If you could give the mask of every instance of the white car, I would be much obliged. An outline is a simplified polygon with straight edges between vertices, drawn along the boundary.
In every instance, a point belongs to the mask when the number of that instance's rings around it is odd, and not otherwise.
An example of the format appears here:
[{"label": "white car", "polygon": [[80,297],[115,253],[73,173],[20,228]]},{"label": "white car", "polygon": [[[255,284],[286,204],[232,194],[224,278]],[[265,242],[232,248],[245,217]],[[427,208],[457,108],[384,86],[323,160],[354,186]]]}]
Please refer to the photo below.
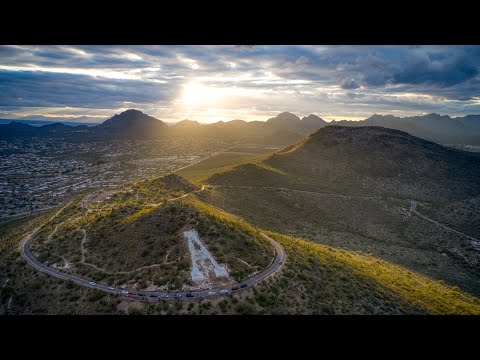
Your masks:
[{"label": "white car", "polygon": [[121,293],[124,294],[128,294],[128,291],[126,290],[122,290]]},{"label": "white car", "polygon": [[108,289],[111,290],[115,290],[115,288],[111,286],[109,286]]},{"label": "white car", "polygon": [[98,285],[94,282],[89,282],[90,285],[94,286]]},{"label": "white car", "polygon": [[228,289],[223,289],[219,292],[222,294],[228,293]]},{"label": "white car", "polygon": [[209,290],[208,295],[214,295],[217,293],[214,291],[210,291]]}]

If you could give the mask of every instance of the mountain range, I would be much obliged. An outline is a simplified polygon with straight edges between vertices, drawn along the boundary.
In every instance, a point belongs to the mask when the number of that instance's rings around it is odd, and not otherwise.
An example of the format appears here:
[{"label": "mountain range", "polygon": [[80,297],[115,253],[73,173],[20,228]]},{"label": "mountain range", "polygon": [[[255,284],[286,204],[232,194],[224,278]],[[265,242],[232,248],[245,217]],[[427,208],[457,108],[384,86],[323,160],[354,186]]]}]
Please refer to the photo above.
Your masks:
[{"label": "mountain range", "polygon": [[298,141],[303,137],[325,126],[331,125],[354,126],[381,126],[404,131],[421,138],[441,143],[470,144],[476,145],[480,144],[480,115],[469,115],[462,117],[453,118],[436,114],[401,118],[390,115],[374,115],[367,119],[360,121],[352,121],[346,120],[327,122],[314,114],[301,118],[289,112],[283,112],[276,116],[265,121],[254,121],[234,120],[226,122],[221,121],[210,124],[203,124],[187,119],[170,126],[162,121],[137,110],[130,109],[107,120],[96,126],[77,125],[73,126],[57,123],[40,126],[34,126],[13,121],[8,124],[0,124],[0,137],[19,136],[73,136],[81,134],[85,137],[102,138],[116,137],[127,138],[154,138],[170,136],[224,137],[243,138],[247,137],[249,141],[286,145]]}]

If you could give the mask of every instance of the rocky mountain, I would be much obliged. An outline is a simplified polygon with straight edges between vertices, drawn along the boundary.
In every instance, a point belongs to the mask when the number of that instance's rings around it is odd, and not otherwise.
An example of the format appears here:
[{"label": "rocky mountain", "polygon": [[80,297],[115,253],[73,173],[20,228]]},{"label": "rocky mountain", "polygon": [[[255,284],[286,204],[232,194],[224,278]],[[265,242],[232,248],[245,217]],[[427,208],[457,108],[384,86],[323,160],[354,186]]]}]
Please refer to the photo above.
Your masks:
[{"label": "rocky mountain", "polygon": [[163,122],[140,111],[131,109],[115,115],[111,118],[96,126],[92,126],[82,125],[72,126],[61,123],[56,123],[39,126],[35,126],[13,121],[8,124],[0,124],[0,137],[30,136],[49,137],[70,137],[74,140],[79,140],[79,136],[84,140],[102,138],[155,138],[165,135],[167,130],[167,125]]},{"label": "rocky mountain", "polygon": [[93,131],[97,134],[106,134],[124,137],[154,137],[158,136],[167,129],[167,125],[165,123],[138,110],[130,109],[112,117],[94,128]]},{"label": "rocky mountain", "polygon": [[286,129],[288,128],[293,129],[297,127],[301,123],[301,119],[297,116],[291,113],[287,112],[283,112],[276,116],[267,120],[266,123],[267,124],[273,127],[281,128]]},{"label": "rocky mountain", "polygon": [[314,129],[314,130],[319,129],[319,128],[328,124],[326,121],[319,117],[313,114],[308,115],[310,116],[304,117],[302,119],[302,124],[305,128]]},{"label": "rocky mountain", "polygon": [[288,131],[304,135],[308,134],[328,124],[328,123],[319,117],[313,114],[310,115],[301,119],[297,116],[291,113],[287,112],[283,112],[273,118],[268,119],[266,122],[266,127],[277,130]]}]

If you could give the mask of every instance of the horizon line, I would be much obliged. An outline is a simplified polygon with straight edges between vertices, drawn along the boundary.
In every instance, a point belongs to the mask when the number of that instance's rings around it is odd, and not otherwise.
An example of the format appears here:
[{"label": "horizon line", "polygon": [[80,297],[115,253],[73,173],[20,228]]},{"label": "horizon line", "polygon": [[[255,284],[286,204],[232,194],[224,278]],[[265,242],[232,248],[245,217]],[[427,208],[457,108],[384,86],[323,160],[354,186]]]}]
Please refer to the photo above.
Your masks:
[{"label": "horizon line", "polygon": [[[183,121],[189,121],[196,122],[202,125],[209,125],[222,122],[225,123],[233,121],[237,121],[252,122],[256,121],[261,122],[265,122],[283,113],[289,113],[294,115],[301,119],[305,118],[313,114],[328,123],[332,122],[349,121],[357,122],[364,121],[376,115],[385,117],[390,116],[401,119],[415,117],[419,117],[431,115],[447,116],[452,119],[461,118],[471,115],[480,115],[480,114],[466,114],[459,116],[452,116],[447,114],[443,115],[435,112],[429,113],[423,112],[417,115],[404,116],[404,117],[394,115],[390,113],[375,113],[367,117],[356,117],[360,119],[346,118],[348,117],[342,118],[341,116],[329,115],[323,117],[312,113],[301,117],[292,112],[285,111],[277,113],[277,115],[264,120],[247,120],[239,119],[221,120],[213,122],[208,122],[189,119],[183,119],[179,120],[169,119],[163,120],[153,116],[149,115],[169,125],[174,125]],[[86,124],[95,125],[100,124],[118,114],[115,114],[110,117],[104,119],[98,122],[88,121],[75,121],[80,118],[89,116],[85,115],[74,117],[70,117],[70,120],[62,121],[59,119],[66,119],[66,117],[58,117],[58,120],[53,120],[56,118],[46,119],[37,119],[33,118],[29,119],[7,118],[0,118],[0,121],[27,122],[31,121],[33,122],[56,123],[69,124],[67,123]],[[120,113],[130,110],[136,110],[148,115],[147,113],[136,109],[128,109]],[[339,119],[331,119],[331,117],[336,117]]]}]

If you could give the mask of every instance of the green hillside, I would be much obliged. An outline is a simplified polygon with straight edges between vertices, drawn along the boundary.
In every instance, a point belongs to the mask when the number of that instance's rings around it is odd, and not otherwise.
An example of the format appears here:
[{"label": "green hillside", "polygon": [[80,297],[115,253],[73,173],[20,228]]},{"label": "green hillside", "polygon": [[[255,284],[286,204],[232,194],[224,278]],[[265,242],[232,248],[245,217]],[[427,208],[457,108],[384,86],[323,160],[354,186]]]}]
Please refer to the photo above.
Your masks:
[{"label": "green hillside", "polygon": [[217,173],[204,181],[210,186],[199,195],[203,200],[243,217],[252,224],[276,232],[352,251],[363,251],[460,288],[473,294],[480,295],[480,254],[470,239],[436,225],[410,212],[410,199],[418,201],[418,211],[471,236],[478,233],[475,220],[478,216],[478,156],[448,149],[436,144],[419,139],[399,131],[375,127],[363,128],[344,128],[336,126],[327,126],[301,141],[270,156],[241,164],[226,171]]},{"label": "green hillside", "polygon": [[[364,198],[360,196],[342,196],[263,188],[261,192],[239,188],[200,188],[175,175],[130,183],[110,191],[92,195],[86,209],[82,195],[64,209],[56,219],[50,220],[53,213],[11,224],[2,234],[2,246],[0,266],[0,283],[6,284],[0,291],[0,314],[48,313],[53,314],[390,314],[480,314],[479,298],[457,287],[453,278],[445,282],[439,274],[449,274],[452,264],[442,264],[435,277],[407,259],[419,258],[425,267],[432,267],[430,254],[436,253],[427,243],[417,244],[407,235],[425,224],[411,225],[408,221],[420,221],[401,210],[407,204],[401,199]],[[44,221],[48,222],[32,243],[32,250],[40,260],[52,266],[60,266],[65,271],[108,284],[124,284],[137,289],[167,288],[174,289],[192,285],[189,276],[190,263],[182,230],[195,227],[211,254],[229,269],[231,278],[237,282],[268,266],[272,258],[272,248],[261,234],[265,233],[283,245],[287,256],[282,270],[249,290],[235,294],[190,302],[140,302],[124,299],[57,279],[35,271],[21,258],[18,249],[19,239]],[[276,172],[259,161],[254,165],[266,171]],[[423,235],[433,236],[436,229],[425,229]],[[456,245],[452,239],[445,238],[446,247]],[[468,281],[464,281],[463,288],[468,288]],[[326,207],[320,212],[319,203]],[[473,272],[472,281],[479,277]],[[317,208],[307,210],[316,203]]]},{"label": "green hillside", "polygon": [[[222,298],[186,303],[178,302],[148,303],[129,302],[95,290],[83,288],[36,272],[21,259],[16,251],[2,252],[2,273],[10,279],[2,290],[0,310],[4,313],[100,313],[173,314],[183,313],[190,314],[480,314],[480,304],[478,299],[454,287],[363,252],[345,250],[271,232],[265,232],[283,246],[287,253],[285,268],[277,275],[257,285],[251,290]],[[243,253],[250,245],[260,249],[267,245],[261,242],[260,231],[241,219],[202,202],[194,196],[188,196],[169,206],[178,210],[182,207],[183,215],[194,210],[211,228],[201,230],[204,235],[217,229],[211,227],[215,224],[229,230],[233,239],[224,250],[224,262],[232,264],[236,256],[231,255],[236,252]],[[218,250],[211,250],[221,257],[221,241],[214,236],[209,240],[220,246]]]}]

